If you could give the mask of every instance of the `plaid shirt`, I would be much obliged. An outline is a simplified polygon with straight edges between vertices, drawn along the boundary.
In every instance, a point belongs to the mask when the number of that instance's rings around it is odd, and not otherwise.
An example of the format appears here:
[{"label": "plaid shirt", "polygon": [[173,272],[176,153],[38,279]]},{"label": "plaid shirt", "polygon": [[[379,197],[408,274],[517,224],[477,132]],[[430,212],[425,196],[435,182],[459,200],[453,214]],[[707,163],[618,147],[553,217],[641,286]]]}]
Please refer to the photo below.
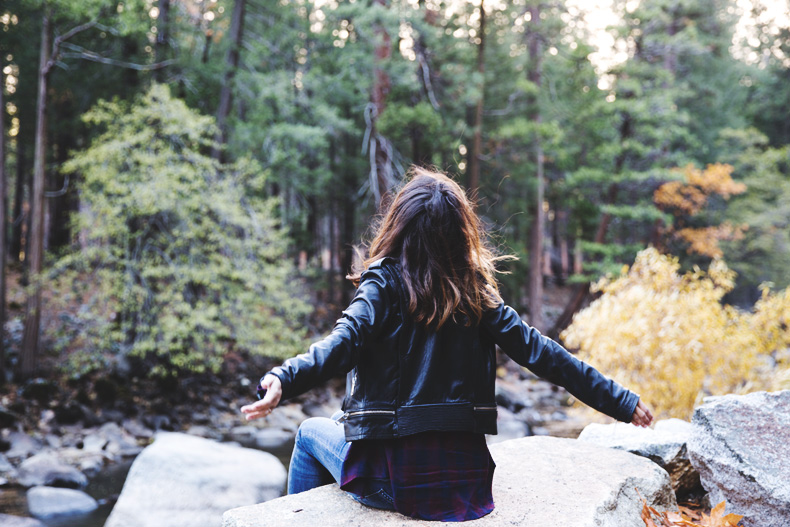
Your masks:
[{"label": "plaid shirt", "polygon": [[341,477],[341,488],[360,496],[369,495],[384,480],[386,492],[392,496],[395,510],[407,516],[428,520],[455,521],[473,520],[493,511],[492,482],[495,465],[487,448],[484,435],[465,432],[443,432],[431,431],[395,439],[381,440],[360,440],[352,443],[343,466]]}]

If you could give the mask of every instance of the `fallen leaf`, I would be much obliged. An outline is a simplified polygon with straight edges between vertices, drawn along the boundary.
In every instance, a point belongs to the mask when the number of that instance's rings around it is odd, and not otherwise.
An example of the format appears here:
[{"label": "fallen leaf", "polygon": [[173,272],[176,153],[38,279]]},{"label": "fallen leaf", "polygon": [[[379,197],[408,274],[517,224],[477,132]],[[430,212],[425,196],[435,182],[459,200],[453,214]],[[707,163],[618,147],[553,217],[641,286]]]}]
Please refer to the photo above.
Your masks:
[{"label": "fallen leaf", "polygon": [[709,519],[709,527],[737,527],[738,524],[743,517],[744,516],[731,513],[724,515],[726,504],[724,500],[712,509]]}]

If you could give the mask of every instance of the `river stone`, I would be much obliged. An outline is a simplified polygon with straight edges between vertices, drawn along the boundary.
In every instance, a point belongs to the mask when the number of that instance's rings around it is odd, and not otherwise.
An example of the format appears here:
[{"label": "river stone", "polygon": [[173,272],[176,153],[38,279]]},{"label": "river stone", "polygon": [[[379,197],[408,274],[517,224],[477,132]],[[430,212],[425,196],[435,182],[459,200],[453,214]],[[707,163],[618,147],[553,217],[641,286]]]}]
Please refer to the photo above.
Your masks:
[{"label": "river stone", "polygon": [[487,435],[486,440],[489,445],[492,444],[533,435],[532,431],[527,423],[519,419],[509,410],[499,406],[497,413],[497,434],[493,435]]},{"label": "river stone", "polygon": [[699,475],[690,462],[687,450],[687,445],[692,429],[691,423],[678,419],[659,420],[655,425],[655,429],[637,427],[626,423],[601,424],[593,423],[586,426],[579,436],[579,440],[614,449],[624,450],[649,459],[655,462],[669,473],[673,488],[677,494],[684,495],[699,489],[700,485]]},{"label": "river stone", "polygon": [[73,489],[38,486],[32,488],[27,491],[28,510],[32,516],[42,520],[58,519],[70,516],[84,515],[94,511],[99,507],[95,499],[81,491]]},{"label": "river stone", "polygon": [[[560,525],[568,527],[645,527],[640,517],[642,506],[636,488],[647,500],[648,504],[659,509],[674,509],[676,504],[667,473],[653,462],[626,452],[605,448],[571,439],[532,436],[491,445],[490,451],[497,465],[493,483],[493,492],[496,508],[491,514],[474,521],[474,525],[485,526],[521,525],[525,526]],[[368,508],[355,501],[333,484],[257,505],[230,510],[223,515],[222,527],[308,527],[367,526],[400,527],[406,525],[433,527],[437,523],[408,518],[396,513]]]},{"label": "river stone", "polygon": [[245,447],[253,447],[255,444],[255,437],[258,430],[257,428],[251,425],[244,425],[242,426],[237,426],[231,429],[226,438],[229,441],[236,442]]},{"label": "river stone", "polygon": [[15,481],[18,477],[18,472],[16,469],[8,460],[3,454],[0,454],[0,478],[6,479],[6,483],[9,481]]},{"label": "river stone", "polygon": [[88,483],[87,477],[80,471],[73,467],[65,464],[52,454],[48,453],[39,453],[27,459],[20,464],[18,471],[18,482],[24,487],[43,486],[52,486],[74,488],[85,488]]},{"label": "river stone", "polygon": [[689,452],[692,463],[700,474],[703,487],[709,492],[711,503],[715,505],[726,499],[728,512],[744,515],[744,526],[787,527],[790,523],[790,456],[786,455],[790,437],[790,390],[771,393],[759,392],[741,396],[728,394],[696,409],[692,420],[693,430],[689,443]]},{"label": "river stone", "polygon": [[114,422],[108,422],[101,426],[96,434],[106,441],[103,448],[108,454],[123,457],[132,457],[137,455],[142,451],[142,447],[138,445],[135,438],[124,430]]},{"label": "river stone", "polygon": [[16,431],[10,433],[6,439],[6,441],[10,444],[10,448],[4,454],[10,459],[24,459],[37,452],[42,448],[42,443],[37,439],[25,433]]},{"label": "river stone", "polygon": [[295,434],[284,430],[264,428],[256,431],[254,439],[255,439],[255,447],[262,450],[269,451],[278,450],[288,448],[292,448]]},{"label": "river stone", "polygon": [[145,426],[137,420],[133,419],[125,419],[122,424],[124,430],[125,430],[134,436],[138,438],[148,439],[153,438],[154,432]]},{"label": "river stone", "polygon": [[105,527],[218,527],[222,514],[227,509],[269,500],[282,495],[286,478],[286,471],[281,462],[269,453],[219,443],[187,434],[160,432],[155,435],[155,441],[136,458],[130,470],[122,491]]},{"label": "river stone", "polygon": [[31,518],[4,514],[0,513],[0,524],[4,527],[46,527],[46,525],[38,520]]}]

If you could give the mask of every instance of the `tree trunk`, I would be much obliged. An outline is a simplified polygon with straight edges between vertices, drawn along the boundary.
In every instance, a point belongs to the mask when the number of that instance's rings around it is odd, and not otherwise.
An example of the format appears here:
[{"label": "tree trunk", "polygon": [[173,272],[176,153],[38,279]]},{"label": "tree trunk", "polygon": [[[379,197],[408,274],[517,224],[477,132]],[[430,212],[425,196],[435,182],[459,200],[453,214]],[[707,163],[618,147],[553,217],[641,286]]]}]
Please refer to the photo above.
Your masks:
[{"label": "tree trunk", "polygon": [[39,69],[34,167],[31,201],[31,228],[26,249],[26,259],[29,263],[29,275],[34,289],[28,297],[25,319],[25,325],[19,373],[24,378],[32,376],[36,370],[38,353],[41,310],[41,289],[38,282],[42,268],[44,237],[43,227],[44,223],[44,194],[47,124],[46,116],[47,110],[47,85],[50,66],[50,14],[45,10],[42,23],[41,47]]},{"label": "tree trunk", "polygon": [[6,193],[6,174],[5,131],[4,120],[5,105],[3,97],[4,93],[5,79],[5,75],[0,70],[0,385],[4,384],[6,379],[5,372],[5,360],[4,331],[6,315],[5,309],[6,301],[6,289],[5,284],[7,255],[6,238],[7,220]]},{"label": "tree trunk", "polygon": [[15,185],[14,202],[12,214],[12,234],[10,246],[10,254],[14,261],[19,262],[22,249],[22,239],[23,225],[25,221],[23,209],[23,199],[26,187],[26,177],[27,145],[25,141],[20,140],[22,136],[21,131],[24,123],[20,122],[20,131],[16,145],[16,178]]},{"label": "tree trunk", "polygon": [[[157,32],[155,46],[155,62],[159,63],[164,61],[168,58],[170,19],[170,0],[159,0],[158,5],[159,11],[157,21]],[[165,68],[159,68],[154,70],[154,80],[159,83],[165,82]]]},{"label": "tree trunk", "polygon": [[[389,189],[391,178],[392,164],[388,145],[383,142],[376,129],[376,121],[383,113],[386,107],[386,100],[390,90],[391,84],[389,76],[382,63],[388,60],[391,55],[391,38],[384,26],[376,25],[375,34],[378,40],[375,50],[375,60],[374,81],[371,96],[371,101],[374,115],[371,116],[369,152],[374,153],[371,162],[372,176],[371,181],[378,207],[380,206],[383,198]],[[388,0],[374,0],[374,4],[384,7],[388,7]]]},{"label": "tree trunk", "polygon": [[[71,231],[69,219],[71,212],[76,209],[71,199],[76,193],[70,192],[71,178],[55,172],[48,174],[49,188],[54,191],[45,196],[47,203],[48,221],[44,230],[47,234],[47,249],[53,250],[67,246],[71,239]],[[60,166],[67,161],[69,152],[76,147],[77,136],[73,133],[62,133],[57,135],[54,151],[57,152],[56,164]],[[52,110],[55,115],[64,115],[63,107],[55,103]]]},{"label": "tree trunk", "polygon": [[[354,254],[356,207],[355,197],[357,193],[358,186],[357,175],[350,163],[343,163],[343,226],[343,233],[341,242],[343,250],[343,258],[342,267],[344,275],[353,273]],[[343,133],[344,155],[346,159],[352,159],[356,154],[358,148],[350,133]],[[341,305],[345,306],[350,303],[354,292],[351,282],[343,279]],[[352,119],[352,113],[350,107],[344,106],[344,114],[347,119]]]},{"label": "tree trunk", "polygon": [[483,1],[479,8],[480,18],[479,35],[480,39],[480,43],[477,50],[477,70],[481,77],[480,95],[478,99],[476,109],[472,150],[468,160],[468,190],[472,195],[476,195],[479,184],[480,174],[480,162],[482,150],[482,136],[485,82],[484,83],[485,61],[485,28],[486,16]]},{"label": "tree trunk", "polygon": [[[581,307],[589,295],[590,291],[590,282],[585,282],[577,286],[571,299],[568,303],[560,316],[552,327],[546,334],[550,337],[556,339],[559,337],[559,333],[565,329],[571,322],[574,315]],[[599,221],[594,240],[597,243],[603,243],[610,223],[612,218],[611,214],[603,213]],[[610,204],[614,203],[619,189],[617,184],[611,184],[608,190],[605,203]],[[616,163],[622,169],[622,161],[618,159]]]},{"label": "tree trunk", "polygon": [[[532,120],[536,126],[534,144],[534,149],[536,172],[535,190],[529,247],[529,298],[530,324],[540,330],[543,329],[542,307],[543,303],[543,253],[545,222],[544,199],[544,156],[539,135],[539,127],[542,121],[538,98],[535,96]],[[530,64],[528,71],[528,78],[539,91],[542,83],[542,50],[541,39],[538,29],[540,18],[540,6],[530,7],[532,29],[527,35]]]},{"label": "tree trunk", "polygon": [[223,162],[223,148],[227,141],[227,119],[229,115],[232,101],[232,82],[238,67],[243,32],[246,0],[235,0],[231,21],[230,32],[231,44],[226,56],[226,70],[220,94],[220,99],[217,114],[217,125],[218,131],[212,153],[212,157]]}]

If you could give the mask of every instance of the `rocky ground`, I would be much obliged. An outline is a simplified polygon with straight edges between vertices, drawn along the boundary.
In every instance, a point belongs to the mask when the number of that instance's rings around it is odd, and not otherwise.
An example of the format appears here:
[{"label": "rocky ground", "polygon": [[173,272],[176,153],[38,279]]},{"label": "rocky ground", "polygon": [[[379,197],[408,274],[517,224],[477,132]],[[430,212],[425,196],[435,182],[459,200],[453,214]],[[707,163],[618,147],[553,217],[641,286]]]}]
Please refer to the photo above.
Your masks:
[{"label": "rocky ground", "polygon": [[[26,489],[40,485],[86,490],[99,500],[98,505],[109,510],[121,488],[98,488],[92,484],[113,468],[126,465],[152,440],[156,431],[177,431],[272,452],[287,464],[294,435],[301,421],[310,416],[328,416],[341,407],[344,380],[336,379],[283,405],[269,417],[254,423],[245,423],[238,408],[254,399],[254,389],[260,375],[274,365],[265,359],[230,356],[221,374],[198,376],[162,382],[122,373],[58,382],[38,378],[23,384],[6,384],[0,398],[0,513],[26,515],[24,494]],[[490,442],[530,435],[551,435],[575,438],[590,418],[569,408],[571,402],[565,391],[536,378],[518,366],[503,360],[498,370],[499,435],[490,437]]]}]

